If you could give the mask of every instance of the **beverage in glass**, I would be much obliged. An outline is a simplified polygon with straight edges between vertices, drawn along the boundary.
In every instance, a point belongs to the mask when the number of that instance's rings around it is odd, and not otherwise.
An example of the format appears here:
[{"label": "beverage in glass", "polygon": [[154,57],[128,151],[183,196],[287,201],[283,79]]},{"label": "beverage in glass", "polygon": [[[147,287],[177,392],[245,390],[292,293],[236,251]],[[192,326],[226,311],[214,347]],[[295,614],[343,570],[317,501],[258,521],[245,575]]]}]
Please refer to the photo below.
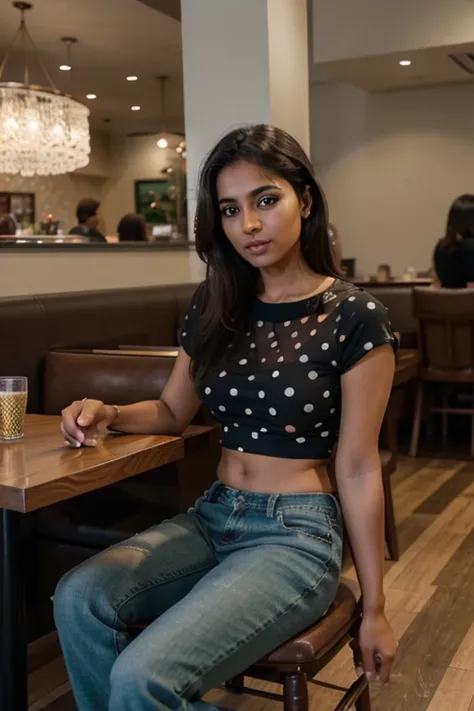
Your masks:
[{"label": "beverage in glass", "polygon": [[14,440],[22,438],[24,433],[24,423],[26,410],[28,389],[26,377],[0,377],[0,438],[4,440]]}]

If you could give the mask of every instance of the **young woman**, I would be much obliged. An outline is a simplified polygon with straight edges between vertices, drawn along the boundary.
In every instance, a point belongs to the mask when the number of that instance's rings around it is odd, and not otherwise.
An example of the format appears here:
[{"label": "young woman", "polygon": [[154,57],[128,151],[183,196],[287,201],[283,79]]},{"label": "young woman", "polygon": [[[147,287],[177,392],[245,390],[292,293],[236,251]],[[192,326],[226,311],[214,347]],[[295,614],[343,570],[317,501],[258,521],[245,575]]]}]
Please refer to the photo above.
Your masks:
[{"label": "young woman", "polygon": [[445,237],[437,243],[434,253],[435,286],[449,288],[465,288],[469,283],[474,282],[474,195],[464,194],[456,199],[451,206],[448,217]]},{"label": "young woman", "polygon": [[[366,293],[338,279],[330,248],[324,199],[308,159],[296,141],[279,129],[259,124],[234,131],[221,140],[206,159],[200,178],[196,224],[197,251],[207,265],[207,276],[192,300],[182,329],[180,354],[160,401],[118,407],[91,400],[74,403],[63,412],[63,433],[70,446],[94,446],[99,423],[124,432],[181,434],[202,403],[211,410],[222,429],[222,454],[217,481],[197,502],[194,508],[98,555],[67,575],[60,583],[54,599],[57,626],[79,711],[155,711],[159,709],[211,709],[201,698],[212,687],[228,679],[316,621],[327,611],[339,585],[342,545],[342,518],[326,468],[337,440],[336,472],[339,494],[363,592],[364,616],[360,634],[366,676],[387,680],[397,644],[384,612],[383,577],[384,539],[383,494],[377,441],[393,378],[395,340],[384,308]],[[158,619],[132,642],[127,630],[132,623],[155,615]]]},{"label": "young woman", "polygon": [[142,215],[135,213],[131,213],[123,216],[118,224],[117,231],[118,237],[120,242],[140,241],[147,242],[146,223],[144,218]]}]

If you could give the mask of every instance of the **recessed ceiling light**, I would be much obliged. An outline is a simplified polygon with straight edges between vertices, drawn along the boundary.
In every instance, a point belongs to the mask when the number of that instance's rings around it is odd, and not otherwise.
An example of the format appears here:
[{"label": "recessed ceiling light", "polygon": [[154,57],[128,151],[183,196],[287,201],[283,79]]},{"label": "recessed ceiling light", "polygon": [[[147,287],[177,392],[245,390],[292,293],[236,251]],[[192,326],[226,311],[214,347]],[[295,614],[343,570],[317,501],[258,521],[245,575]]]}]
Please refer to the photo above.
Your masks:
[{"label": "recessed ceiling light", "polygon": [[412,62],[409,60],[403,60],[398,63],[402,66],[410,66]]},{"label": "recessed ceiling light", "polygon": [[138,80],[138,77],[134,75],[131,75],[126,77],[126,80],[130,82],[133,82]]},{"label": "recessed ceiling light", "polygon": [[166,138],[162,138],[157,141],[157,145],[158,147],[163,149],[168,147],[168,142]]},{"label": "recessed ceiling light", "polygon": [[91,93],[86,95],[86,98],[90,100],[93,100],[97,98],[96,94]]},{"label": "recessed ceiling light", "polygon": [[59,66],[59,70],[64,71],[66,72],[71,70],[71,66],[67,64],[63,64]]},{"label": "recessed ceiling light", "polygon": [[137,105],[133,105],[132,107],[131,105],[131,110],[134,111],[138,111],[142,108],[141,107]]}]

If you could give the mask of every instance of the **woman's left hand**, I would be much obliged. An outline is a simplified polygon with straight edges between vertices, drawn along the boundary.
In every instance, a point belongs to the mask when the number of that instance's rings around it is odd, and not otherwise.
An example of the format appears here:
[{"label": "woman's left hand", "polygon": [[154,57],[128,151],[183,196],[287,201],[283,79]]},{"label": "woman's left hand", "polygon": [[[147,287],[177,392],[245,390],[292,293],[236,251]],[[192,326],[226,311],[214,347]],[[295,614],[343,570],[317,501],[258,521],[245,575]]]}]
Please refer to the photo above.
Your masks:
[{"label": "woman's left hand", "polygon": [[390,676],[392,666],[396,653],[398,645],[395,635],[384,613],[364,615],[361,625],[359,635],[359,641],[362,654],[362,660],[363,668],[358,667],[357,671],[359,676],[365,673],[369,681],[375,680],[379,680],[384,683],[388,681]]}]

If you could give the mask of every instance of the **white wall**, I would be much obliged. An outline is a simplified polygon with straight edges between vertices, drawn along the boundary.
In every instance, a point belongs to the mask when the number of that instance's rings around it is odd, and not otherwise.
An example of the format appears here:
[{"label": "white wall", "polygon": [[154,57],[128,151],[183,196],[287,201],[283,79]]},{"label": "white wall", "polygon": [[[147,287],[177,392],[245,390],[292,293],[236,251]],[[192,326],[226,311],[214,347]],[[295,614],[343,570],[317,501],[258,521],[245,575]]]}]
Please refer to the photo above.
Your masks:
[{"label": "white wall", "polygon": [[452,201],[463,192],[474,192],[474,94],[471,85],[454,86],[376,94],[368,94],[347,85],[333,84],[312,87],[311,100],[312,132],[312,158],[327,195],[331,218],[339,228],[345,257],[357,257],[358,269],[361,276],[373,273],[379,263],[391,263],[394,274],[401,275],[408,265],[421,270],[429,268],[434,244],[444,233],[447,212]]},{"label": "white wall", "polygon": [[313,0],[313,50],[315,63],[395,52],[399,51],[471,42],[473,41],[474,12],[474,3],[468,0]]}]

